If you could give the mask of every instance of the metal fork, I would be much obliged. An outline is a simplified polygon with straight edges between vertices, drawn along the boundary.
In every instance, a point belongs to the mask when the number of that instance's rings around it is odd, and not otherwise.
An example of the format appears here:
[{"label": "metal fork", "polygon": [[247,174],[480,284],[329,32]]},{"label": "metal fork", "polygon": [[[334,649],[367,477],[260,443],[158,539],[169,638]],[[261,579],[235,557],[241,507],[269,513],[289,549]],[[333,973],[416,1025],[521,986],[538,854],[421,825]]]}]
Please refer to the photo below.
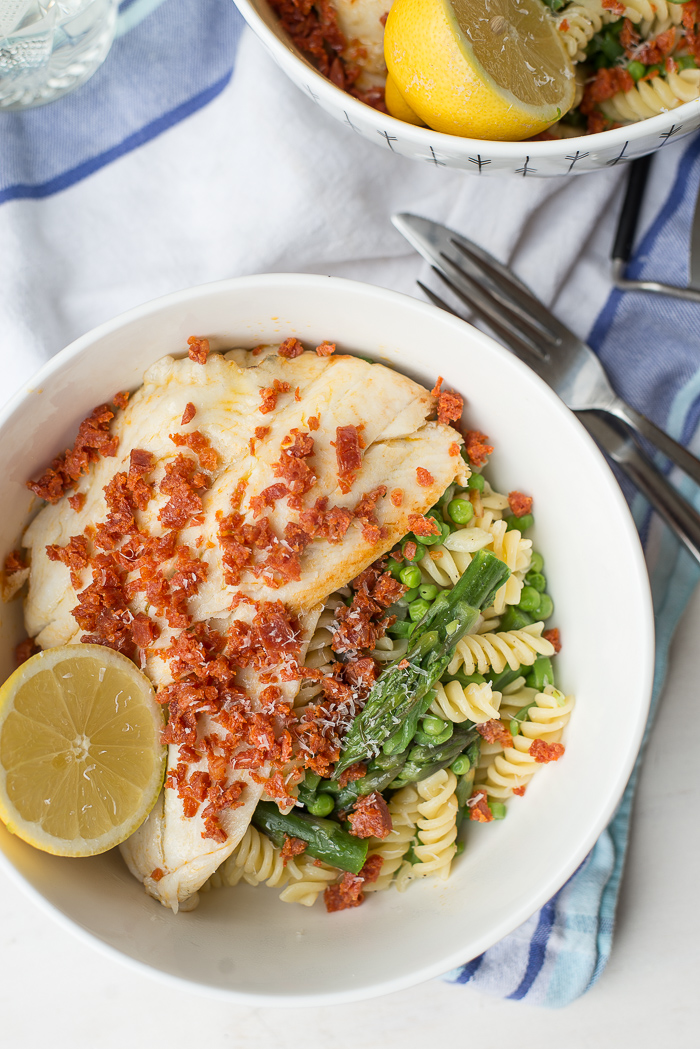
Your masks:
[{"label": "metal fork", "polygon": [[[700,461],[652,422],[616,395],[595,353],[553,315],[509,269],[473,242],[434,222],[403,213],[392,218],[394,225],[430,264],[438,277],[462,303],[489,326],[498,339],[538,373],[577,415],[594,438],[646,496],[696,560],[700,561],[700,515],[668,481],[633,437],[645,437],[700,485]],[[418,281],[426,296],[436,305],[458,316],[458,312]]]}]

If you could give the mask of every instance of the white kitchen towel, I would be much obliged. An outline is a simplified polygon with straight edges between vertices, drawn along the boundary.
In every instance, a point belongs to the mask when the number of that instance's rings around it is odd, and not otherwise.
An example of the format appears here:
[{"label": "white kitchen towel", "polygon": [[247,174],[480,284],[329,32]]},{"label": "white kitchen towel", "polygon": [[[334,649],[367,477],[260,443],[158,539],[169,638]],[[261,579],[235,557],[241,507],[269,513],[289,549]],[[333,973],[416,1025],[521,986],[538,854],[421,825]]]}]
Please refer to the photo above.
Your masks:
[{"label": "white kitchen towel", "polygon": [[[103,67],[80,90],[46,107],[22,113],[0,113],[0,341],[6,398],[19,388],[48,357],[94,325],[155,296],[195,284],[241,274],[270,271],[320,272],[357,278],[413,294],[422,265],[389,223],[393,211],[412,211],[444,221],[482,243],[510,264],[582,336],[592,330],[622,392],[664,425],[675,425],[689,441],[697,418],[693,355],[683,350],[681,361],[663,330],[664,317],[689,336],[690,317],[669,300],[660,305],[655,332],[667,357],[653,372],[654,382],[638,378],[656,357],[630,349],[629,331],[643,338],[647,299],[631,296],[632,318],[610,298],[609,250],[625,172],[621,165],[590,175],[547,178],[467,174],[409,160],[365,140],[321,111],[286,79],[247,29],[231,0],[123,0],[115,44]],[[452,978],[500,995],[548,1005],[562,1005],[589,987],[607,959],[627,826],[621,836],[614,829],[548,908]],[[642,222],[647,240],[656,232],[648,258],[657,279],[675,280],[689,204],[683,185],[697,186],[693,147],[684,142],[666,145],[655,161]],[[669,634],[694,575],[658,527],[647,541],[665,575],[671,557],[680,584],[668,598],[674,608],[662,627]],[[585,895],[589,912],[586,929],[566,922]],[[597,903],[590,903],[590,875],[596,879]],[[569,964],[584,943],[585,964]],[[635,508],[646,535],[644,506]],[[616,352],[621,326],[625,351]]]}]

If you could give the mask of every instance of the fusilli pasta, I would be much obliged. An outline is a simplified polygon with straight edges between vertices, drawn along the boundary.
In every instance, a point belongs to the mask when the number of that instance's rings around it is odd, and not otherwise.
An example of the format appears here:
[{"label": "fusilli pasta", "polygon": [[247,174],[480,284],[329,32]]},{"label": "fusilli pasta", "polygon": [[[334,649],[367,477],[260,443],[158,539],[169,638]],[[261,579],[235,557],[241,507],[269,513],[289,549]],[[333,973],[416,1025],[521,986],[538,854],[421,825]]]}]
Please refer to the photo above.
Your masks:
[{"label": "fusilli pasta", "polygon": [[501,693],[493,691],[491,685],[487,682],[481,684],[471,683],[465,687],[455,680],[445,684],[438,682],[435,686],[436,696],[430,708],[431,713],[456,723],[460,723],[468,720],[479,724],[498,717],[501,698]]},{"label": "fusilli pasta", "polygon": [[539,622],[530,624],[522,629],[495,633],[465,635],[457,644],[454,656],[448,668],[449,673],[454,676],[461,668],[467,676],[477,673],[484,674],[491,668],[498,674],[508,665],[512,671],[522,666],[531,666],[538,656],[550,656],[554,654],[554,646],[545,638],[541,636],[544,624]]},{"label": "fusilli pasta", "polygon": [[685,69],[678,72],[668,72],[647,81],[640,81],[629,91],[619,92],[608,101],[601,103],[602,110],[609,119],[617,121],[634,122],[674,109],[683,103],[700,97],[700,69]]},{"label": "fusilli pasta", "polygon": [[[340,872],[335,868],[306,856],[296,859],[296,872],[294,876],[280,894],[280,900],[287,903],[298,903],[304,906],[312,906],[318,897],[330,884],[336,880]],[[293,862],[289,860],[288,867]]]},{"label": "fusilli pasta", "polygon": [[458,804],[455,794],[458,779],[452,771],[443,769],[416,784],[418,795],[417,841],[413,847],[416,863],[404,862],[397,876],[397,888],[402,891],[412,879],[434,875],[443,880],[448,878],[452,859],[457,851],[455,841],[457,834],[456,823]]},{"label": "fusilli pasta", "polygon": [[549,684],[543,692],[537,694],[535,698],[536,705],[528,711],[528,720],[521,723],[519,732],[513,739],[513,746],[501,749],[486,768],[479,771],[477,781],[490,797],[503,798],[510,796],[515,788],[525,787],[540,766],[530,751],[533,740],[540,739],[548,743],[559,742],[564,727],[568,721],[574,704],[573,696],[567,697]]},{"label": "fusilli pasta", "polygon": [[575,62],[583,62],[586,57],[586,47],[595,34],[600,32],[604,24],[610,22],[613,18],[612,12],[603,8],[601,0],[577,0],[577,2],[567,6],[557,17],[557,26],[561,33],[564,44],[569,54]]}]

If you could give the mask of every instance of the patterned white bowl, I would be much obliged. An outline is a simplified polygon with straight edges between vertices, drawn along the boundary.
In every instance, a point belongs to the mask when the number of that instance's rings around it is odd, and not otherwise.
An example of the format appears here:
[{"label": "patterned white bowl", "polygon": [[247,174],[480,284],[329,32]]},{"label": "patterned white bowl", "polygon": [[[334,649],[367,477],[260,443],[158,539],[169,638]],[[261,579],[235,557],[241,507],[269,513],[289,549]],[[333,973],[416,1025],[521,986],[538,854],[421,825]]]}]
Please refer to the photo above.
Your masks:
[{"label": "patterned white bowl", "polygon": [[348,126],[348,133],[359,134],[395,153],[440,166],[465,170],[483,175],[509,173],[525,177],[544,177],[589,172],[634,159],[662,148],[669,140],[685,137],[700,128],[700,99],[685,103],[673,110],[634,124],[588,136],[538,142],[506,142],[459,138],[408,124],[373,109],[338,88],[316,70],[292,44],[265,0],[234,0],[242,15],[277,63],[298,87],[325,111]]}]

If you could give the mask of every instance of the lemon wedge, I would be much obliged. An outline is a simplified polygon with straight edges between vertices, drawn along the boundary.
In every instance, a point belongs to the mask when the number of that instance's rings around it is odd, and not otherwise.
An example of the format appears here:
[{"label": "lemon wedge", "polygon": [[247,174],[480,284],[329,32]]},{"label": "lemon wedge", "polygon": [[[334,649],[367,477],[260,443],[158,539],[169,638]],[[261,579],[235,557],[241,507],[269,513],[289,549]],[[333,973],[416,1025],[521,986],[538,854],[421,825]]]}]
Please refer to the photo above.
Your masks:
[{"label": "lemon wedge", "polygon": [[412,110],[401,93],[392,77],[388,75],[386,80],[385,89],[385,101],[389,114],[397,119],[420,126],[426,126],[424,121]]},{"label": "lemon wedge", "polygon": [[119,844],[141,825],[155,803],[163,783],[166,749],[159,741],[164,719],[149,679],[124,655],[99,645],[81,644],[53,648],[39,653],[22,664],[0,688],[0,817],[10,831],[30,844],[52,854],[75,857],[99,854]]},{"label": "lemon wedge", "polygon": [[385,26],[384,51],[389,74],[407,105],[433,130],[459,136],[498,140],[521,140],[544,131],[573,105],[575,88],[574,70],[558,31],[541,0],[394,0]]}]

